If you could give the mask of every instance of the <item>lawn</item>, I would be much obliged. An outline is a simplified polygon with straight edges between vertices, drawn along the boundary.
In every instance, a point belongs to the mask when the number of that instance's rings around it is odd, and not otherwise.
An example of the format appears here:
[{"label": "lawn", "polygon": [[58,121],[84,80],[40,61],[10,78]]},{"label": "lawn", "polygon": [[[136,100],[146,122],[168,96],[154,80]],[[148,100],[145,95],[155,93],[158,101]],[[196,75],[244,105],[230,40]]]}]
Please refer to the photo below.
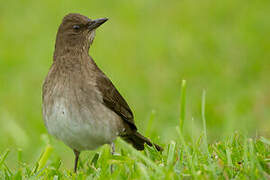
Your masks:
[{"label": "lawn", "polygon": [[[122,0],[103,2],[96,0],[90,1],[82,0],[78,1],[64,0],[54,1],[10,0],[1,3],[0,12],[0,179],[25,179],[48,178],[52,179],[87,178],[105,179],[109,176],[113,179],[152,179],[190,178],[215,179],[269,179],[270,169],[270,80],[270,23],[269,19],[270,1],[264,0],[258,1],[230,0],[226,1],[154,0],[145,1],[141,0],[126,1]],[[109,152],[110,147],[106,145],[92,152],[83,152],[77,175],[72,173],[73,163],[73,152],[61,142],[48,135],[42,120],[41,97],[41,87],[52,61],[56,32],[63,16],[71,12],[77,12],[93,18],[109,17],[109,21],[97,30],[95,42],[89,52],[99,66],[110,78],[129,104],[135,115],[135,122],[141,132],[166,149],[160,154],[148,147],[142,152],[137,151],[119,139],[115,142],[118,155],[112,156]],[[182,80],[186,80],[185,93],[181,87]],[[110,165],[114,166],[114,173],[110,172]]]}]

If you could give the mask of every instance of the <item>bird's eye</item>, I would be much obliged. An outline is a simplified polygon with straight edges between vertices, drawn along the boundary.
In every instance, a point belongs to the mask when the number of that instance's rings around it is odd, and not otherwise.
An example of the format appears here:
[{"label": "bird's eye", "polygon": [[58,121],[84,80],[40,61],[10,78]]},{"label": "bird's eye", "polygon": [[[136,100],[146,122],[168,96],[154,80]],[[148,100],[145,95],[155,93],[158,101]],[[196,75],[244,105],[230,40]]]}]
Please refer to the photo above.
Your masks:
[{"label": "bird's eye", "polygon": [[80,27],[79,25],[73,25],[73,29],[77,30],[81,28]]}]

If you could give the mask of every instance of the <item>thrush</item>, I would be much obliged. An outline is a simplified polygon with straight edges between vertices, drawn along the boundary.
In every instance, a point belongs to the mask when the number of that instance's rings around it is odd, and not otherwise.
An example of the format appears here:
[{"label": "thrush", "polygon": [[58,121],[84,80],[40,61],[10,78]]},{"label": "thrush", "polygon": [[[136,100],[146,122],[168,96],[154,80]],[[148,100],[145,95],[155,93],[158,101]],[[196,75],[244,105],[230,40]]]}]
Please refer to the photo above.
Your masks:
[{"label": "thrush", "polygon": [[43,116],[44,122],[49,134],[64,142],[68,146],[73,149],[75,156],[74,170],[76,173],[80,152],[86,150],[93,150],[105,144],[111,144],[119,136],[138,150],[143,150],[145,142],[150,146],[154,145],[157,150],[163,150],[160,146],[153,144],[150,140],[139,133],[135,124],[133,114],[128,104],[115,87],[111,81],[99,68],[89,54],[89,49],[95,37],[95,30],[109,19],[105,18],[97,19],[93,20],[83,15],[73,13],[65,16],[62,21],[57,33],[53,61],[44,83],[42,91],[43,107]]}]

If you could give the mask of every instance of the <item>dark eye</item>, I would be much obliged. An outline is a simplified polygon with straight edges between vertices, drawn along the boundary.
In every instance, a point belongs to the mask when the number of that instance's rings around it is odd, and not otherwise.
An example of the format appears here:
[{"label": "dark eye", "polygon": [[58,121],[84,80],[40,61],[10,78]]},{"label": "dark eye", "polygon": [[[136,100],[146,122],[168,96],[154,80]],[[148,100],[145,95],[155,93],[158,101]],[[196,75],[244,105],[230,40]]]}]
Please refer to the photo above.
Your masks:
[{"label": "dark eye", "polygon": [[73,25],[73,29],[77,30],[81,28],[80,27],[79,25]]}]

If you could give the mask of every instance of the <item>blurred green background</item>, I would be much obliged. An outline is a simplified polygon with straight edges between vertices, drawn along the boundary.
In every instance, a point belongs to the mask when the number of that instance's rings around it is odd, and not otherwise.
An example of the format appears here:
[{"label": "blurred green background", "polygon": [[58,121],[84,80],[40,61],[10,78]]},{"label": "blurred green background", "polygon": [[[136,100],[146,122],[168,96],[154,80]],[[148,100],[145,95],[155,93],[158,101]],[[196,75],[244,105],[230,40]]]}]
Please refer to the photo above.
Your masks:
[{"label": "blurred green background", "polygon": [[[236,130],[243,131],[251,136],[262,135],[269,137],[270,127],[270,44],[270,0],[237,0],[218,1],[168,0],[164,1],[152,0],[126,0],[104,1],[96,0],[92,1],[50,0],[45,1],[25,0],[10,0],[1,2],[0,11],[0,151],[10,147],[13,154],[9,159],[11,164],[17,148],[23,148],[23,157],[25,161],[36,160],[39,156],[45,144],[42,134],[47,133],[42,120],[41,99],[41,87],[52,61],[56,33],[63,16],[71,12],[77,12],[92,18],[109,17],[110,20],[97,30],[97,35],[90,53],[100,67],[111,79],[134,111],[136,123],[141,132],[147,132],[148,136],[164,145],[171,139],[175,138],[175,128],[179,123],[179,111],[180,89],[182,79],[187,79],[187,113],[185,125],[186,134],[189,134],[192,125],[194,136],[200,136],[202,124],[200,112],[202,90],[206,89],[206,116],[208,135],[212,142],[222,138]],[[69,165],[73,160],[72,151],[60,142],[52,139],[52,143],[55,148],[55,152]],[[154,122],[149,129],[148,121],[153,111]]]}]

